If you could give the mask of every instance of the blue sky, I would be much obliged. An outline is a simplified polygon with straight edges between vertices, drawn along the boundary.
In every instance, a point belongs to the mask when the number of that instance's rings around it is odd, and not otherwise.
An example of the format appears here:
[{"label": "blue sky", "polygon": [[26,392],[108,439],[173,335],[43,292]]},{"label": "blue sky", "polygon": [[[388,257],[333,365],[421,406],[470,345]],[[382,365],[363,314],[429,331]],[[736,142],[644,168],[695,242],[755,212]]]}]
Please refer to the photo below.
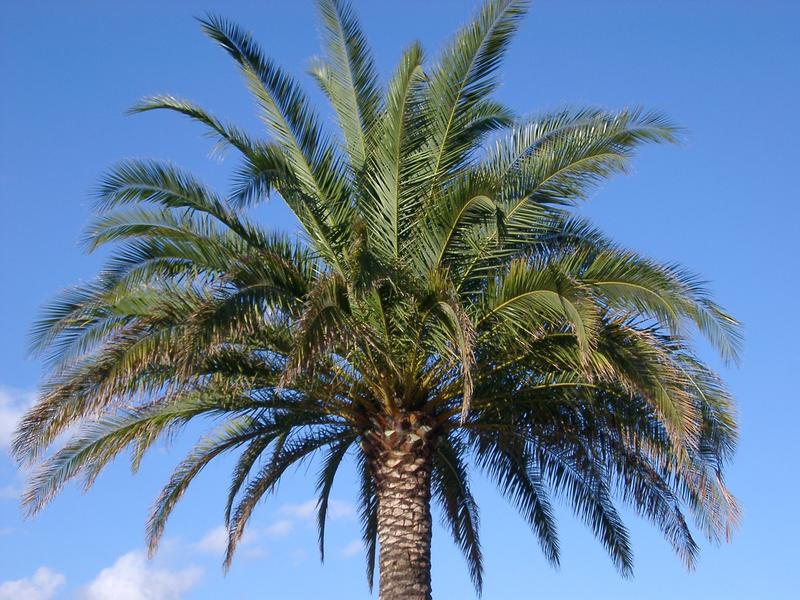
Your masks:
[{"label": "blue sky", "polygon": [[[790,1],[538,1],[515,40],[504,70],[499,97],[522,114],[564,105],[643,106],[663,111],[688,129],[684,146],[646,148],[629,176],[609,182],[581,210],[620,242],[655,258],[682,263],[711,280],[716,296],[745,324],[746,348],[740,368],[719,367],[739,401],[742,434],[739,452],[727,478],[745,508],[742,528],[727,547],[705,547],[697,571],[687,574],[654,530],[632,518],[636,577],[622,581],[591,535],[565,510],[560,518],[564,563],[558,572],[548,567],[523,523],[486,482],[477,481],[487,571],[484,599],[543,597],[612,599],[654,598],[789,598],[796,586],[798,524],[797,385],[800,327],[794,313],[800,293],[796,229],[800,214],[796,181],[800,94],[800,44],[796,35],[800,5]],[[35,393],[41,365],[25,356],[26,332],[40,305],[65,285],[94,276],[103,256],[84,256],[78,238],[90,215],[89,193],[103,170],[120,158],[145,156],[173,160],[223,189],[234,160],[209,159],[210,143],[194,125],[171,115],[122,116],[125,109],[145,94],[169,92],[190,98],[257,131],[256,112],[230,60],[201,34],[192,16],[210,11],[229,16],[255,33],[267,52],[311,87],[304,68],[320,46],[314,6],[310,1],[139,2],[6,2],[0,26],[0,270],[3,276],[0,321],[0,600],[107,599],[139,600],[295,598],[368,599],[353,510],[354,488],[349,470],[338,482],[326,564],[320,567],[309,512],[315,469],[296,472],[256,514],[249,538],[229,575],[222,577],[219,535],[229,462],[209,467],[174,514],[164,548],[152,563],[142,558],[143,526],[149,504],[197,430],[190,428],[174,446],[154,451],[135,478],[120,459],[85,496],[73,485],[34,521],[22,521],[16,499],[23,478],[4,454],[13,424]],[[430,56],[469,14],[474,2],[440,1],[355,2],[385,74],[409,40],[421,39]],[[440,599],[473,597],[465,567],[443,529],[434,533],[434,591]],[[258,214],[276,228],[294,226],[277,202]]]}]

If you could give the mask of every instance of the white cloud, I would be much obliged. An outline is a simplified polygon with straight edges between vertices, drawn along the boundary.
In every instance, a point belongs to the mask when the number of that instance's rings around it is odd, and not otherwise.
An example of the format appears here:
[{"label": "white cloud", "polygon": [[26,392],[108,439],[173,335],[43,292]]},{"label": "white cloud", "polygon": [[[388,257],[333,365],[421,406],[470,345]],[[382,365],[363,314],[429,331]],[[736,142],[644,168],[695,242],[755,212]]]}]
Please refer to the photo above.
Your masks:
[{"label": "white cloud", "polygon": [[244,558],[252,560],[262,560],[268,558],[270,554],[269,550],[259,546],[254,547],[243,550],[242,555]]},{"label": "white cloud", "polygon": [[30,578],[4,582],[0,584],[0,600],[50,600],[54,595],[57,589],[65,583],[65,576],[47,567],[40,567]]},{"label": "white cloud", "polygon": [[[312,499],[303,503],[297,504],[284,504],[279,509],[280,514],[292,518],[300,520],[310,520],[316,517],[317,511],[317,499]],[[354,505],[348,502],[333,499],[329,501],[328,508],[328,517],[333,520],[353,517],[356,511]]]},{"label": "white cloud", "polygon": [[303,503],[297,504],[284,504],[279,509],[279,513],[288,517],[298,519],[304,520],[312,518],[316,511],[317,507],[317,502],[314,498]]},{"label": "white cloud", "polygon": [[220,554],[224,552],[227,546],[228,535],[226,527],[223,524],[211,530],[198,542],[193,546],[196,551],[204,553]]},{"label": "white cloud", "polygon": [[188,590],[197,584],[202,575],[202,570],[196,567],[191,567],[175,571],[150,566],[141,552],[134,551],[120,557],[112,566],[102,570],[98,575],[83,591],[84,600],[180,600]]},{"label": "white cloud", "polygon": [[0,450],[6,450],[10,447],[13,434],[20,420],[29,407],[32,405],[36,397],[35,393],[22,391],[4,387],[0,387]]},{"label": "white cloud", "polygon": [[346,518],[352,518],[356,512],[355,507],[352,503],[336,500],[331,500],[328,509],[328,517],[334,520]]},{"label": "white cloud", "polygon": [[289,556],[292,566],[298,566],[302,563],[306,561],[308,557],[308,553],[302,548],[297,548],[289,553]]},{"label": "white cloud", "polygon": [[357,554],[362,551],[363,547],[363,543],[361,539],[356,539],[344,547],[340,552],[340,556],[343,558],[349,558]]},{"label": "white cloud", "polygon": [[[241,555],[247,558],[263,558],[267,553],[264,549],[256,546],[256,542],[262,541],[266,538],[285,538],[294,532],[299,522],[312,528],[317,512],[317,502],[314,498],[303,503],[285,504],[279,507],[278,512],[281,518],[264,527],[250,526],[246,531],[240,543]],[[228,533],[224,524],[210,530],[198,541],[190,545],[191,549],[199,553],[220,555],[227,549]],[[328,508],[328,516],[331,520],[348,519],[353,517],[356,512],[354,505],[348,502],[337,500],[330,500]],[[297,550],[290,554],[292,564],[298,564],[306,559],[305,551]],[[349,545],[343,552],[345,557],[350,556],[360,550],[360,545],[354,550],[349,550]]]},{"label": "white cloud", "polygon": [[271,537],[283,537],[289,534],[293,530],[294,526],[293,522],[287,519],[283,519],[275,522],[270,525],[263,530],[264,535]]},{"label": "white cloud", "polygon": [[[221,554],[227,549],[228,534],[227,529],[223,524],[212,529],[199,541],[192,546],[195,551],[203,553],[216,554]],[[262,529],[251,528],[245,532],[239,545],[247,545],[252,543],[262,536],[270,537],[274,538],[279,537],[284,537],[290,533],[294,528],[294,522],[288,519],[281,519]]]},{"label": "white cloud", "polygon": [[15,500],[19,498],[20,491],[18,487],[12,484],[8,484],[10,485],[0,486],[0,499],[10,499]]}]

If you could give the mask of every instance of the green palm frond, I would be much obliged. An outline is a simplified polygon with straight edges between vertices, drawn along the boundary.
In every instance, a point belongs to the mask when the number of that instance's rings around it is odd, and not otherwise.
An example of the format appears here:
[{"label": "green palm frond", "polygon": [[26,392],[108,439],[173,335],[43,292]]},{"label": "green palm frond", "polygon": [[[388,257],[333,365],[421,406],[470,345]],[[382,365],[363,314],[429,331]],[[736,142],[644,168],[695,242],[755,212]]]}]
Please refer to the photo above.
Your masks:
[{"label": "green palm frond", "polygon": [[155,552],[162,537],[167,520],[175,505],[185,492],[192,481],[206,465],[219,455],[249,441],[261,433],[262,429],[247,416],[223,424],[216,433],[211,434],[200,441],[190,453],[177,467],[152,508],[147,525],[147,535],[148,553],[151,557]]},{"label": "green palm frond", "polygon": [[427,162],[427,178],[432,186],[437,185],[468,157],[485,132],[484,128],[473,128],[477,123],[486,120],[485,103],[497,84],[495,76],[511,38],[526,10],[527,2],[516,0],[492,0],[485,3],[474,20],[462,29],[443,52],[439,61],[431,73],[425,109],[429,122],[425,155]]},{"label": "green palm frond", "polygon": [[236,547],[244,532],[245,527],[254,508],[264,495],[274,489],[284,472],[289,468],[303,461],[309,454],[338,441],[342,438],[342,433],[338,428],[313,434],[300,435],[285,439],[276,447],[267,463],[253,478],[242,492],[240,500],[231,515],[228,527],[229,537],[224,563],[226,568],[230,566]]},{"label": "green palm frond", "polygon": [[423,52],[420,44],[412,44],[403,54],[401,61],[388,86],[384,110],[376,126],[375,143],[370,163],[364,174],[364,196],[360,204],[368,225],[372,229],[371,245],[388,258],[399,261],[401,251],[421,205],[421,197],[417,169],[423,161],[418,155],[425,139],[423,135],[425,120],[420,114],[422,107],[422,93],[426,80],[422,66]]},{"label": "green palm frond", "polygon": [[529,452],[513,434],[509,436],[506,432],[483,431],[476,425],[473,429],[475,440],[477,462],[497,484],[499,489],[515,506],[526,520],[537,537],[543,553],[549,562],[555,566],[559,564],[560,552],[553,511],[547,490]]},{"label": "green palm frond", "polygon": [[598,538],[606,549],[615,565],[623,575],[628,576],[632,574],[633,561],[629,535],[614,505],[608,483],[608,478],[603,465],[594,460],[584,447],[572,444],[563,450],[549,448],[539,450],[536,456],[540,469],[548,479],[555,490],[568,499],[576,514],[582,517]]},{"label": "green palm frond", "polygon": [[226,146],[232,146],[245,155],[251,154],[256,144],[255,140],[240,128],[223,122],[196,104],[188,100],[168,95],[158,95],[144,98],[128,110],[129,114],[137,114],[157,110],[166,110],[179,113],[209,128],[208,134],[216,139],[222,150]]},{"label": "green palm frond", "polygon": [[366,39],[352,10],[346,0],[320,0],[319,7],[324,27],[326,47],[326,62],[318,72],[319,79],[324,82],[324,89],[328,93],[337,113],[340,127],[344,136],[351,165],[354,170],[360,171],[366,161],[380,110],[381,98],[375,66]]}]

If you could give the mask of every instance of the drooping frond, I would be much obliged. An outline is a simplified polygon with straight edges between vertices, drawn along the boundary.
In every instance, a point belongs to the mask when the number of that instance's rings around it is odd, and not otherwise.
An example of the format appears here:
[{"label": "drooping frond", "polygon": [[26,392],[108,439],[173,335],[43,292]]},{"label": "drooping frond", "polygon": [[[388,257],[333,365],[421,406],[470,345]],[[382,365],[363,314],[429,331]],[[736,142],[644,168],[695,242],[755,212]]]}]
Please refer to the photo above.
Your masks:
[{"label": "drooping frond", "polygon": [[467,560],[470,576],[478,593],[482,592],[483,576],[483,560],[479,537],[479,525],[478,506],[471,492],[468,479],[467,457],[464,456],[466,447],[463,443],[451,439],[442,441],[437,448],[433,460],[433,494],[441,507],[445,524],[449,529],[454,541],[459,547]]},{"label": "drooping frond", "polygon": [[293,436],[286,436],[276,447],[265,466],[256,474],[243,491],[240,500],[231,515],[228,526],[229,538],[224,562],[226,569],[230,566],[235,550],[244,532],[246,525],[255,506],[265,494],[273,490],[281,477],[287,469],[298,464],[310,454],[342,438],[342,433],[337,427],[317,433]]},{"label": "drooping frond", "polygon": [[319,474],[317,485],[319,495],[317,507],[317,511],[318,541],[321,561],[324,561],[325,535],[328,508],[330,499],[330,494],[332,489],[335,476],[350,446],[353,442],[353,438],[345,438],[337,444],[332,447],[326,456],[321,470]]},{"label": "drooping frond", "polygon": [[257,142],[240,128],[223,122],[196,104],[188,100],[168,95],[158,95],[144,98],[128,110],[129,114],[135,114],[158,110],[166,110],[176,112],[204,125],[209,129],[208,134],[215,138],[221,150],[227,145],[234,147],[244,155],[248,155],[252,153]]},{"label": "drooping frond", "polygon": [[362,535],[365,551],[367,581],[370,591],[373,590],[378,540],[378,503],[377,492],[374,480],[370,471],[370,467],[365,457],[360,453],[358,463],[358,470],[360,483],[359,490],[359,515],[361,523]]},{"label": "drooping frond", "polygon": [[556,567],[559,563],[559,544],[556,532],[553,510],[547,491],[527,449],[516,439],[503,433],[475,431],[477,462],[498,485],[499,489],[515,506],[526,520],[537,537],[543,552],[548,561]]},{"label": "drooping frond", "polygon": [[229,422],[220,427],[220,431],[201,440],[184,460],[177,466],[169,481],[152,507],[147,526],[147,535],[148,555],[153,555],[163,534],[166,522],[175,505],[185,492],[192,481],[209,462],[222,453],[249,441],[260,433],[261,428],[254,425],[251,419],[246,417],[241,420]]}]

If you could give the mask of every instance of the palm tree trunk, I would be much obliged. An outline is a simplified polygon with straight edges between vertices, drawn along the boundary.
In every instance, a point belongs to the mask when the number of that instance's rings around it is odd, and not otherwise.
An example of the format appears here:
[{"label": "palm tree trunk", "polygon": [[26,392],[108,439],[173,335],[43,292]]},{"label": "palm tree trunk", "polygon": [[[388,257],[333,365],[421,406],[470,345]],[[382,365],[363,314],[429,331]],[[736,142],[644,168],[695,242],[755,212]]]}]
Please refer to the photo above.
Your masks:
[{"label": "palm tree trunk", "polygon": [[375,470],[378,493],[378,528],[380,584],[379,600],[431,600],[431,563],[430,556],[432,529],[430,508],[431,490],[431,463],[429,448],[417,438],[417,442],[393,444],[394,448],[383,450],[376,461]]}]

